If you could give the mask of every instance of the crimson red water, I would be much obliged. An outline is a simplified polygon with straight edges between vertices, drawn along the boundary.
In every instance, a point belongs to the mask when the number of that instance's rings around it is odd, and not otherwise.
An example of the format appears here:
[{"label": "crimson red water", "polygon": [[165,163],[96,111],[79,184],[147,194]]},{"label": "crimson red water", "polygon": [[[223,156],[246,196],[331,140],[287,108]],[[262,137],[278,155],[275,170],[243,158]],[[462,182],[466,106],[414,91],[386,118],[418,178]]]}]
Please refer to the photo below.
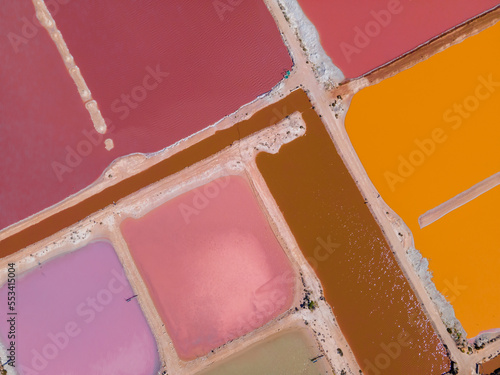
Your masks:
[{"label": "crimson red water", "polygon": [[75,86],[68,73],[55,46],[47,33],[34,17],[34,7],[30,0],[3,2],[0,11],[0,112],[0,147],[2,159],[0,163],[0,229],[54,204],[91,183],[98,176],[109,161],[109,157],[103,147],[94,148],[92,156],[87,158],[78,167],[88,172],[77,171],[65,173],[61,184],[53,168],[53,161],[64,161],[67,153],[66,147],[75,147],[84,137],[82,131],[94,129],[89,115],[83,106]]},{"label": "crimson red water", "polygon": [[275,23],[263,1],[239,1],[238,5],[228,5],[237,2],[217,1],[178,0],[170,1],[75,0],[61,6],[55,16],[55,20],[69,48],[104,116],[110,119],[117,129],[110,134],[121,154],[157,151],[206,127],[272,88],[282,77],[282,72],[290,69],[292,62]]},{"label": "crimson red water", "polygon": [[[38,24],[36,36],[21,44],[17,53],[6,38],[2,38],[0,48],[1,77],[0,100],[2,107],[0,146],[4,157],[1,167],[0,229],[54,204],[84,188],[96,180],[110,162],[118,157],[136,152],[149,153],[158,151],[210,125],[271,89],[282,77],[282,73],[291,68],[292,63],[273,18],[262,1],[237,2],[180,0],[174,1],[74,1],[53,2],[50,8],[60,30],[110,128],[106,136],[114,140],[115,148],[109,153],[103,148],[104,137],[96,133],[58,54],[47,33]],[[30,0],[22,0],[2,5],[0,29],[5,36],[12,30],[22,37],[23,17],[32,18],[35,12]]]},{"label": "crimson red water", "polygon": [[392,60],[465,21],[500,4],[499,0],[483,0],[479,1],[461,0],[422,1],[406,0],[358,0],[354,1],[324,0],[299,0],[300,5],[309,19],[314,23],[320,34],[322,46],[333,61],[343,72],[346,78],[356,78]]}]

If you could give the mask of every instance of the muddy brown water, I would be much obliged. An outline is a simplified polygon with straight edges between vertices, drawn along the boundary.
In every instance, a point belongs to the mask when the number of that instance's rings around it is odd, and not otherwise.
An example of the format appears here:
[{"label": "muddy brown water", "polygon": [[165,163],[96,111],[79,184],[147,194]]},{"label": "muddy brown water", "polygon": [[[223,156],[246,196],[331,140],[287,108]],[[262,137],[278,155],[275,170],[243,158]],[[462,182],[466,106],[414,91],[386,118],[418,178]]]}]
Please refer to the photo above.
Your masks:
[{"label": "muddy brown water", "polygon": [[300,247],[321,280],[327,302],[332,306],[339,325],[365,375],[442,374],[451,367],[445,349],[422,310],[416,297],[398,265],[385,237],[338,153],[327,131],[317,113],[310,107],[302,113],[306,124],[306,134],[281,148],[277,154],[260,153],[257,157],[257,165]]},{"label": "muddy brown water", "polygon": [[485,375],[487,375],[494,374],[496,370],[500,372],[500,355],[498,355],[498,356],[484,363],[479,366],[480,374]]}]

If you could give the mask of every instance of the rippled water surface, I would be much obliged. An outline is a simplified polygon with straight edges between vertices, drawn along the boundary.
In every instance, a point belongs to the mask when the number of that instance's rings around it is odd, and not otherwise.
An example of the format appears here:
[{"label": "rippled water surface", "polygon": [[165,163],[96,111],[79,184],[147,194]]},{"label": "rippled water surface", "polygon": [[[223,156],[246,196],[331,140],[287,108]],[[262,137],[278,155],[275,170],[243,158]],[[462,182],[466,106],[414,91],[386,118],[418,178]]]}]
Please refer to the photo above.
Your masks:
[{"label": "rippled water surface", "polygon": [[[53,2],[58,7],[50,7],[58,27],[108,125],[106,136],[96,133],[55,46],[47,33],[40,25],[26,26],[23,19],[31,20],[35,13],[30,0],[3,3],[0,18],[1,35],[13,33],[24,39],[15,39],[19,48],[14,49],[7,38],[2,38],[0,49],[1,74],[0,97],[2,108],[0,142],[4,159],[0,166],[0,173],[8,178],[1,178],[0,213],[0,229],[52,205],[83,189],[96,180],[115,158],[137,152],[148,153],[156,152],[212,124],[268,91],[279,82],[292,63],[275,22],[263,1],[244,1],[222,13],[216,5],[221,2],[187,0],[167,1],[74,0]],[[115,147],[110,151],[104,149],[104,138],[112,138]]]}]

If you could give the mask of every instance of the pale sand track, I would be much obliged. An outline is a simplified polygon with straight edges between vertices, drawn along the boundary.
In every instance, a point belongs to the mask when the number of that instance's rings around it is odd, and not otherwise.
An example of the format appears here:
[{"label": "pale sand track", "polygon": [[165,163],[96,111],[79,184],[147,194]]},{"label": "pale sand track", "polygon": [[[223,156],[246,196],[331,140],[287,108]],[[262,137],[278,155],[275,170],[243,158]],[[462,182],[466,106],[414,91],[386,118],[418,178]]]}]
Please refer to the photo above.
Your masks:
[{"label": "pale sand track", "polygon": [[431,224],[445,215],[483,194],[499,185],[500,185],[500,171],[452,198],[421,215],[418,220],[421,229]]}]

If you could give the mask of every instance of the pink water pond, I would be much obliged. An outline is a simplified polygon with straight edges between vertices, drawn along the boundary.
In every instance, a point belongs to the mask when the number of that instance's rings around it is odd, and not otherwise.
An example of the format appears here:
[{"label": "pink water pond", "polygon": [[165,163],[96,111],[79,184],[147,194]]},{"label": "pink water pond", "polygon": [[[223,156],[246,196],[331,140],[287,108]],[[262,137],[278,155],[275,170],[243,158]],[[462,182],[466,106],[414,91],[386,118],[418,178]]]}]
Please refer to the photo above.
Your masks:
[{"label": "pink water pond", "polygon": [[[156,152],[202,130],[272,89],[292,66],[292,61],[275,22],[263,1],[239,1],[153,0],[133,1],[111,0],[63,0],[47,2],[59,29],[109,127],[105,136],[97,133],[57,50],[49,35],[36,19],[32,0],[3,2],[0,11],[0,111],[0,145],[3,161],[0,165],[0,229],[49,207],[93,184],[112,161],[129,154]],[[103,145],[106,138],[114,139],[114,148],[107,152]]]},{"label": "pink water pond", "polygon": [[67,172],[59,179],[53,168],[54,162],[64,161],[70,147],[75,149],[87,133],[92,134],[93,125],[89,115],[55,45],[49,35],[36,19],[34,6],[31,0],[2,2],[0,9],[0,108],[0,148],[2,155],[0,166],[0,230],[10,225],[50,206],[67,197],[93,182],[110,162],[108,152],[102,147],[94,147],[92,157],[86,158],[80,165],[78,160],[70,160],[73,166],[92,171],[83,173],[79,170],[73,173]]},{"label": "pink water pond", "polygon": [[322,46],[333,61],[343,72],[347,78],[356,78],[392,60],[450,29],[498,5],[499,0],[484,0],[480,1],[458,0],[425,1],[403,0],[364,0],[350,1],[316,0],[299,0],[300,5],[308,18],[312,21],[319,32]]},{"label": "pink water pond", "polygon": [[288,260],[266,219],[247,181],[239,175],[221,178],[177,197],[157,208],[138,220],[126,219],[121,227],[133,257],[149,289],[161,317],[180,357],[186,361],[204,355],[227,342],[260,327],[289,308],[292,302],[294,293],[294,273]]},{"label": "pink water pond", "polygon": [[[17,277],[16,356],[16,368],[19,375],[89,375],[155,375],[159,369],[159,357],[154,338],[136,299],[126,302],[134,293],[124,274],[123,269],[112,246],[106,242],[94,242],[74,252],[55,258]],[[0,324],[0,340],[4,346],[7,342],[8,326],[3,318]],[[7,288],[5,284],[0,290],[0,301],[7,301]]]}]

